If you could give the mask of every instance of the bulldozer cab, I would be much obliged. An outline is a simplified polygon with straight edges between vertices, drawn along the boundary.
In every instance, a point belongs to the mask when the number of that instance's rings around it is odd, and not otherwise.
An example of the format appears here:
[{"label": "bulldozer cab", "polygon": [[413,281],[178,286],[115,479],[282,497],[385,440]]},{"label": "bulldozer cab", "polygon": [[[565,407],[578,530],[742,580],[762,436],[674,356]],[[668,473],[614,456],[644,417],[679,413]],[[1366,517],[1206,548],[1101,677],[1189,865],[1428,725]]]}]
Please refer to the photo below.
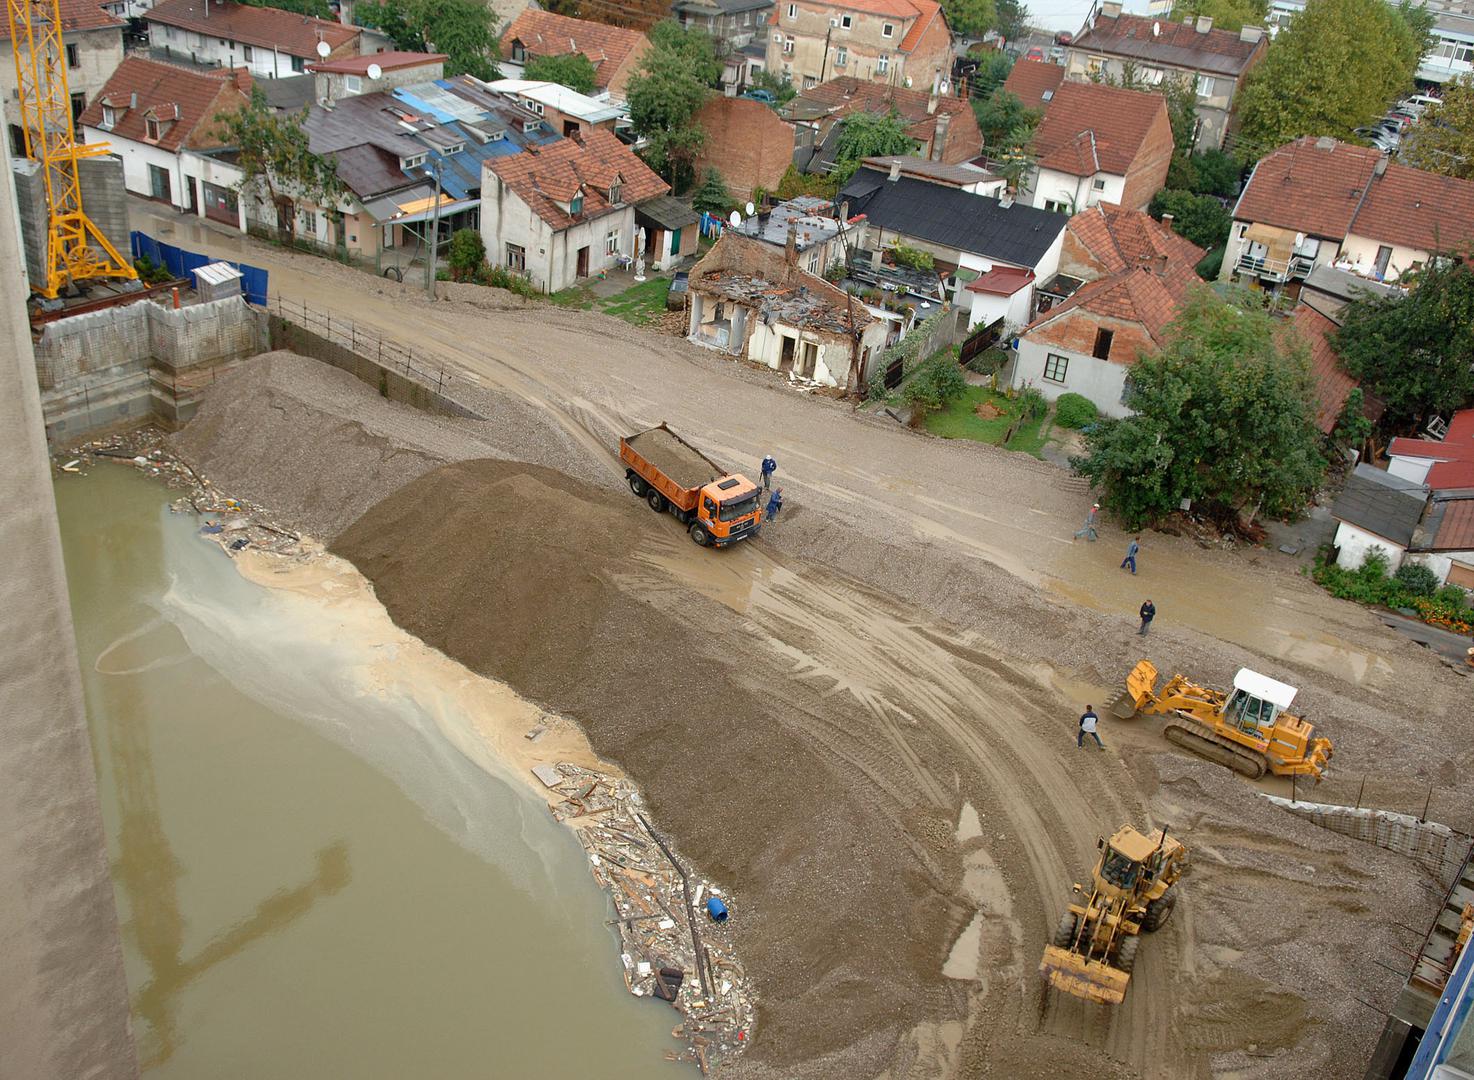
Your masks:
[{"label": "bulldozer cab", "polygon": [[1224,705],[1223,718],[1226,723],[1239,731],[1259,739],[1267,739],[1281,712],[1289,707],[1296,694],[1295,688],[1245,668],[1239,670],[1234,679],[1234,690]]},{"label": "bulldozer cab", "polygon": [[1149,884],[1161,871],[1164,853],[1161,836],[1145,836],[1132,827],[1126,825],[1107,841],[1101,841],[1102,850],[1100,877],[1110,887],[1129,893]]}]

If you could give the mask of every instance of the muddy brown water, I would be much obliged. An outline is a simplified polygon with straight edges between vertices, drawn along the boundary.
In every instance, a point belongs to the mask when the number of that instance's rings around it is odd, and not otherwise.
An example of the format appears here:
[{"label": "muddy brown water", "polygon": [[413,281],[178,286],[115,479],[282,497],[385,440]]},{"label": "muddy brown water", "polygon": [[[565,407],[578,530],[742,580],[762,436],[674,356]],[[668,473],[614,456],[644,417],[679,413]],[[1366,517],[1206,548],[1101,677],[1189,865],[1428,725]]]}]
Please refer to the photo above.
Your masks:
[{"label": "muddy brown water", "polygon": [[361,663],[313,621],[310,603],[244,581],[221,550],[198,537],[196,518],[168,511],[169,492],[128,467],[100,465],[84,476],[58,476],[57,498],[140,1054],[147,1078],[592,1076],[617,1078],[688,1074],[663,1060],[676,1014],[625,993],[607,902],[592,883],[579,844],[519,785],[481,770],[451,745],[415,701],[373,694],[354,680]]}]

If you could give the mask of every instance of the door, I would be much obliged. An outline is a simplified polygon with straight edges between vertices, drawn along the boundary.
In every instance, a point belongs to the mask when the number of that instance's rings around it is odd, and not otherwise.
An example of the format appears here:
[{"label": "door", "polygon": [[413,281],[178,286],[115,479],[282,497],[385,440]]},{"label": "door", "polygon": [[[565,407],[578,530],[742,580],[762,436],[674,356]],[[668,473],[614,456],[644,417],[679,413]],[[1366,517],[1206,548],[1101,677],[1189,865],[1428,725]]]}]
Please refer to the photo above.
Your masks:
[{"label": "door", "polygon": [[182,177],[184,189],[185,203],[184,209],[191,213],[198,213],[197,188],[196,178],[186,175]]},{"label": "door", "polygon": [[780,370],[784,372],[792,372],[794,365],[796,339],[785,335],[782,339],[780,359]]},{"label": "door", "polygon": [[589,247],[585,246],[578,249],[577,253],[576,272],[576,277],[581,278],[586,278],[589,274]]},{"label": "door", "polygon": [[682,229],[676,229],[670,232],[671,242],[669,251],[670,255],[675,256],[679,254]]},{"label": "door", "polygon": [[813,378],[816,369],[818,346],[815,342],[804,342],[803,347],[803,356],[800,374],[807,378]]},{"label": "door", "polygon": [[156,199],[170,202],[170,178],[167,170],[157,165],[149,165],[150,187],[151,196]]},{"label": "door", "polygon": [[1384,245],[1379,247],[1376,256],[1374,265],[1375,275],[1378,279],[1384,278],[1389,265],[1392,252],[1391,247]]}]

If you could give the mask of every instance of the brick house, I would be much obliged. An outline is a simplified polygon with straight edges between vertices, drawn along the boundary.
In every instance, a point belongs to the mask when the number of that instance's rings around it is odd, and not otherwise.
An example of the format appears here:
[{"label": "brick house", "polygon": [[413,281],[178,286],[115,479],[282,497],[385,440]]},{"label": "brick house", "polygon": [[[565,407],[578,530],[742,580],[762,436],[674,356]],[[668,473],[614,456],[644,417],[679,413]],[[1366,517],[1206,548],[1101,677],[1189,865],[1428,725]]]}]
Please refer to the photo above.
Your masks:
[{"label": "brick house", "polygon": [[489,261],[522,273],[547,292],[558,291],[633,256],[636,205],[668,194],[669,186],[610,132],[598,130],[485,162],[481,194],[480,228]]},{"label": "brick house", "polygon": [[1374,148],[1350,145],[1327,137],[1304,137],[1272,151],[1257,163],[1236,205],[1220,277],[1241,280],[1256,288],[1296,290],[1317,268],[1336,267],[1377,282],[1397,280],[1403,272],[1422,267],[1435,252],[1465,252],[1474,241],[1474,182],[1436,175],[1393,162]]},{"label": "brick house", "polygon": [[714,168],[720,174],[733,197],[739,201],[750,199],[756,189],[775,190],[786,170],[793,163],[794,129],[771,108],[759,101],[735,97],[713,96],[697,112],[696,121],[706,133],[706,139],[694,164],[699,176]]},{"label": "brick house", "polygon": [[1062,65],[1022,58],[1014,63],[1003,85],[1004,90],[1016,96],[1027,109],[1040,112],[1044,110],[1065,77],[1065,69]]},{"label": "brick house", "polygon": [[1237,33],[1213,28],[1211,17],[1202,16],[1180,22],[1158,17],[1123,14],[1119,0],[1105,0],[1093,8],[1084,29],[1069,46],[1066,64],[1068,80],[1085,81],[1106,76],[1120,81],[1129,74],[1147,85],[1159,85],[1168,78],[1190,79],[1196,90],[1197,131],[1193,149],[1200,151],[1222,147],[1232,119],[1234,99],[1247,74],[1265,57],[1269,43],[1262,27],[1247,26]]},{"label": "brick house", "polygon": [[[67,83],[74,125],[123,59],[123,29],[126,24],[121,15],[122,3],[101,3],[96,0],[60,0]],[[15,66],[8,20],[0,19],[0,87],[12,153],[17,157],[24,156],[24,144],[15,76]]]},{"label": "brick house", "polygon": [[767,70],[806,90],[841,76],[878,84],[942,93],[951,71],[951,35],[939,4],[932,0],[778,0],[770,20],[766,59]]},{"label": "brick house", "polygon": [[802,172],[828,172],[833,166],[841,119],[858,112],[881,116],[896,114],[905,122],[907,135],[919,144],[918,155],[947,164],[962,164],[982,155],[982,137],[969,101],[958,97],[866,81],[850,76],[837,78],[804,92],[783,108],[781,115],[795,126],[797,148],[793,159]]},{"label": "brick house", "polygon": [[[341,60],[359,55],[361,28],[269,7],[260,7],[227,0],[159,0],[143,15],[154,50],[198,64],[247,69],[257,78],[281,78],[304,74],[308,65],[321,60]],[[328,46],[327,56],[321,54],[317,46],[324,43]]]},{"label": "brick house", "polygon": [[1079,393],[1093,401],[1104,416],[1122,417],[1131,413],[1124,400],[1131,366],[1142,355],[1163,345],[1165,329],[1175,319],[1190,288],[1202,284],[1193,269],[1205,252],[1141,212],[1101,204],[1070,218],[1060,256],[1060,272],[1087,282],[1065,300],[1043,311],[1020,334],[1010,383],[1016,388],[1034,386],[1052,401],[1065,392]]},{"label": "brick house", "polygon": [[500,47],[507,74],[520,76],[521,66],[530,58],[581,53],[591,61],[595,70],[595,92],[606,93],[622,101],[629,78],[636,70],[649,46],[649,40],[643,32],[569,17],[528,7],[520,13],[502,33]]},{"label": "brick house", "polygon": [[107,142],[123,163],[125,186],[131,192],[244,229],[244,217],[234,190],[242,175],[233,165],[211,153],[225,148],[216,130],[218,119],[247,105],[253,83],[250,73],[242,69],[191,70],[138,57],[128,57],[121,64],[82,115],[81,122],[88,142]]},{"label": "brick house", "polygon": [[1038,162],[1028,186],[1027,200],[1036,207],[1071,213],[1103,202],[1143,211],[1156,193],[1164,187],[1174,147],[1166,101],[1162,95],[1086,83],[1064,83],[1055,88],[1033,137],[1032,148]]}]

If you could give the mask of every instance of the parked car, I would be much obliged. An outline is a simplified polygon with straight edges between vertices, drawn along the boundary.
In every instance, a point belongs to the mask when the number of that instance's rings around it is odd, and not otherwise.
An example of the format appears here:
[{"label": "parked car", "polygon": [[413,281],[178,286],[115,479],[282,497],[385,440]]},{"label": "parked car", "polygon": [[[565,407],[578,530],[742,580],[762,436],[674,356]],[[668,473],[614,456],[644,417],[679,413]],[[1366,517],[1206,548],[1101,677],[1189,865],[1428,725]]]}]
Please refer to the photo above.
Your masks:
[{"label": "parked car", "polygon": [[1030,60],[1041,61],[1045,61],[1045,55],[1042,47],[1037,46],[1029,48],[1026,54],[1026,58]]},{"label": "parked car", "polygon": [[1420,118],[1423,112],[1431,106],[1441,104],[1441,99],[1430,95],[1418,94],[1405,99],[1399,103],[1399,107],[1414,113]]},{"label": "parked car", "polygon": [[1054,34],[1054,40],[1057,45],[1066,46],[1071,45],[1074,36],[1069,32],[1062,31]]},{"label": "parked car", "polygon": [[1368,126],[1355,129],[1355,134],[1380,150],[1385,154],[1389,154],[1396,150],[1400,143],[1399,137],[1383,128]]},{"label": "parked car", "polygon": [[1373,126],[1390,131],[1400,136],[1411,125],[1411,120],[1404,116],[1390,112],[1383,118],[1375,122]]},{"label": "parked car", "polygon": [[746,90],[741,96],[745,98],[758,101],[771,106],[776,104],[776,97],[774,93],[766,89],[760,88]]}]

